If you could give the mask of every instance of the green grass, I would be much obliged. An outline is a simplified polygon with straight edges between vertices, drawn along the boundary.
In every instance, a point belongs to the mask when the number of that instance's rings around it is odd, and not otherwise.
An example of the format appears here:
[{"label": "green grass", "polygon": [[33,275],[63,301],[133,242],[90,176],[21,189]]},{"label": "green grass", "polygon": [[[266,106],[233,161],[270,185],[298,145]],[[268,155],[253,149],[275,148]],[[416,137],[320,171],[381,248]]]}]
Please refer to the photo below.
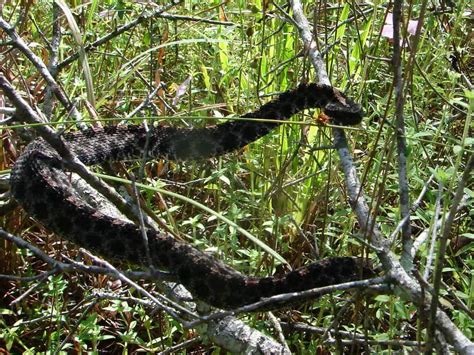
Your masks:
[{"label": "green grass", "polygon": [[[314,125],[317,113],[304,113],[240,152],[204,162],[185,163],[151,162],[146,164],[144,184],[161,189],[141,190],[148,204],[174,232],[201,249],[212,252],[227,263],[247,274],[268,275],[285,270],[282,260],[262,251],[251,239],[244,236],[233,223],[259,239],[294,268],[331,255],[363,255],[368,250],[357,240],[358,224],[348,204],[336,151],[311,149],[332,144],[330,128]],[[134,109],[161,80],[168,85],[163,98],[170,104],[179,85],[192,75],[192,82],[172,112],[143,111],[128,122],[138,123],[145,119],[171,125],[202,126],[220,122],[224,117],[246,113],[269,99],[265,97],[291,88],[302,80],[314,81],[315,74],[308,60],[297,56],[303,49],[296,28],[274,15],[282,15],[273,4],[264,10],[260,1],[201,2],[186,1],[169,12],[177,14],[232,21],[236,27],[185,21],[174,22],[158,18],[145,23],[87,54],[98,119],[121,119]],[[0,289],[6,294],[0,305],[0,346],[14,353],[54,351],[68,335],[72,335],[61,350],[131,352],[141,349],[160,351],[196,336],[194,330],[188,330],[163,312],[152,314],[140,304],[114,300],[95,300],[92,293],[97,289],[111,290],[113,278],[81,274],[64,274],[50,277],[44,282],[8,282],[0,279]],[[362,104],[367,114],[359,130],[347,130],[360,177],[383,232],[389,236],[399,221],[396,138],[393,127],[395,106],[392,91],[391,44],[380,34],[387,9],[378,1],[373,5],[363,5],[355,18],[353,2],[324,11],[323,4],[306,2],[305,12],[311,21],[313,10],[318,12],[317,32],[322,51],[327,49],[326,64],[334,86],[347,90],[351,97]],[[431,174],[448,189],[442,192],[443,209],[447,209],[469,152],[473,152],[472,121],[473,95],[462,76],[472,73],[472,60],[469,56],[467,1],[458,1],[452,12],[444,14],[428,9],[413,68],[407,68],[405,118],[409,157],[410,198],[414,201]],[[278,316],[321,327],[329,327],[337,314],[343,328],[365,332],[375,340],[396,339],[425,340],[418,307],[391,295],[380,295],[348,306],[349,293],[325,297],[295,311],[277,312]],[[472,310],[474,295],[472,244],[472,180],[466,192],[471,195],[467,205],[458,215],[445,260],[444,282],[450,287],[442,302],[457,325],[469,339],[474,331],[474,322],[459,305],[459,300]],[[142,14],[141,5],[112,0],[104,2],[68,2],[85,45]],[[51,32],[51,2],[38,1],[21,13],[17,4],[5,5],[3,17],[13,24],[21,16],[17,29],[33,51],[46,61],[48,48],[33,20],[49,40]],[[18,209],[1,218],[3,228],[37,245],[54,257],[78,255],[76,248],[55,238]],[[17,52],[5,53],[3,67],[17,89],[25,93],[27,84],[32,102],[41,106],[43,83],[35,68]],[[86,120],[95,120],[85,101],[91,98],[83,65],[78,60],[62,70],[57,78]],[[4,243],[0,273],[31,276],[49,268],[29,253]],[[438,184],[433,184],[412,218],[414,235],[433,225]],[[323,337],[291,332],[286,334],[292,352],[351,349],[326,344]],[[79,49],[64,18],[60,60]],[[264,314],[241,317],[248,324],[271,335],[276,335]],[[64,108],[57,104],[50,120],[60,128],[73,126]],[[24,147],[20,126],[3,131],[18,152]],[[3,150],[1,170],[10,167],[15,158],[9,150]],[[422,274],[429,248],[426,243],[416,257]],[[406,19],[416,19],[420,6],[415,1],[405,13]],[[203,343],[191,350],[220,352],[215,345]],[[448,56],[457,54],[463,75],[454,70]],[[32,292],[13,306],[9,303],[33,286]],[[122,286],[122,294],[139,297],[135,290]],[[378,353],[390,353],[390,346],[371,347]],[[151,291],[157,286],[143,280],[141,284]],[[138,162],[125,165],[137,173]],[[155,97],[154,104],[161,110],[165,106]],[[401,252],[398,238],[392,250]],[[409,49],[405,48],[404,61],[409,57]],[[166,207],[157,195],[161,192]]]}]

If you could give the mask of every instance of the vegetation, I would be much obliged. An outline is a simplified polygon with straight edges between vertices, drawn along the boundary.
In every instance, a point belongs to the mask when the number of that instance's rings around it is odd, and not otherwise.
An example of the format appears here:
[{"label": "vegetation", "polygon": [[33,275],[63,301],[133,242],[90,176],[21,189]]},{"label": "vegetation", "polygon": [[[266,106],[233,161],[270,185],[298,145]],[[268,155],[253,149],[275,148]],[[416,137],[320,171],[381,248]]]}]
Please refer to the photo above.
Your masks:
[{"label": "vegetation", "polygon": [[[199,127],[220,122],[249,111],[268,100],[272,95],[318,77],[307,57],[297,29],[291,21],[292,10],[284,1],[183,1],[158,14],[156,4],[117,0],[81,2],[21,1],[3,4],[2,16],[45,63],[52,65],[54,19],[58,17],[62,34],[57,49],[57,79],[87,125],[127,123],[141,123]],[[218,257],[245,274],[269,275],[288,270],[275,254],[295,268],[317,259],[338,255],[367,256],[377,264],[377,257],[361,233],[356,215],[352,212],[330,127],[318,112],[304,112],[246,149],[210,161],[178,163],[163,161],[147,162],[142,176],[139,161],[96,170],[129,179],[131,171],[150,188],[141,191],[147,207],[163,220],[170,232]],[[469,30],[473,17],[467,1],[444,1],[423,11],[423,4],[411,0],[403,6],[402,51],[404,114],[409,194],[412,204],[424,189],[419,205],[410,212],[411,237],[417,241],[425,234],[415,258],[415,271],[431,285],[437,254],[445,260],[439,304],[463,334],[472,340],[474,329],[473,179],[469,179],[444,252],[438,218],[444,223],[469,157],[473,154],[472,113],[474,106]],[[136,289],[109,276],[82,272],[60,273],[26,249],[4,240],[1,250],[0,348],[12,353],[107,351],[111,352],[164,351],[180,344],[174,351],[221,352],[215,343],[205,340],[206,331],[186,328],[163,311],[152,312]],[[386,27],[393,7],[384,2],[308,2],[303,2],[333,85],[343,90],[363,106],[367,116],[359,127],[345,130],[371,211],[385,237],[391,236],[400,221],[399,162],[397,146],[396,94],[392,62],[394,37]],[[399,349],[424,350],[430,316],[416,304],[388,291],[369,295],[355,292],[334,292],[311,303],[273,313],[281,320],[289,350],[296,352],[389,352]],[[33,107],[44,110],[46,123],[58,130],[76,128],[76,117],[59,102],[48,108],[52,95],[39,71],[11,44],[6,32],[1,30],[1,72]],[[47,255],[64,262],[81,254],[76,247],[60,240],[10,203],[4,203],[0,222],[3,229],[41,248]],[[2,119],[1,167],[5,176],[35,128],[6,119]],[[245,323],[273,337],[279,336],[271,317],[265,313],[239,315]],[[95,47],[88,46],[121,26],[143,17],[141,23]],[[313,331],[336,328],[351,334],[317,334],[287,327],[288,322],[314,326]],[[274,255],[268,254],[221,217],[227,218],[273,249]],[[153,293],[164,292],[156,282],[139,280],[140,286]],[[390,248],[394,254],[402,255],[402,235],[397,233]],[[165,190],[192,199],[195,203],[159,191]],[[149,105],[129,117],[149,97]],[[214,210],[213,214],[201,208],[201,203]],[[366,336],[354,341],[351,333]],[[163,85],[153,97],[149,93]],[[80,58],[68,60],[76,52]],[[85,263],[95,264],[86,256]],[[7,278],[13,274],[23,279]]]}]

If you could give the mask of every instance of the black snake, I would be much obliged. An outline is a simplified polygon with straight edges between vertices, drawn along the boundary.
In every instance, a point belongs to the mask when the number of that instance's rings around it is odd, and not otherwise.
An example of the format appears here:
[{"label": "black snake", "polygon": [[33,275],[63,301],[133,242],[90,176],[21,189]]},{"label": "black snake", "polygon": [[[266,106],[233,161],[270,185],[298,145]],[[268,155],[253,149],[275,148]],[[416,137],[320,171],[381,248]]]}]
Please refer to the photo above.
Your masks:
[{"label": "black snake", "polygon": [[[67,239],[87,249],[97,252],[107,258],[122,260],[148,267],[146,248],[139,227],[129,222],[113,218],[94,209],[79,197],[72,187],[68,176],[64,171],[60,156],[43,139],[37,139],[30,143],[15,163],[11,175],[11,187],[14,198],[33,216],[48,228]],[[349,257],[329,258],[298,269],[281,276],[255,277],[246,276],[186,243],[176,240],[165,233],[147,229],[149,251],[154,267],[170,271],[196,297],[214,306],[222,308],[232,308],[255,302],[264,297],[329,285],[362,278],[359,272],[362,263],[360,259]],[[307,108],[318,107],[337,122],[344,124],[359,124],[363,115],[361,108],[336,89],[329,86],[314,84],[303,84],[294,90],[283,93],[275,99],[243,117],[250,118],[272,119],[272,122],[237,120],[205,128],[191,129],[157,126],[149,131],[146,153],[148,158],[163,158],[180,160],[205,158],[221,155],[239,148],[265,135],[282,121]],[[117,127],[91,128],[83,131],[64,134],[63,138],[72,152],[86,165],[99,164],[109,161],[143,157],[148,132],[141,126],[131,125]]]}]

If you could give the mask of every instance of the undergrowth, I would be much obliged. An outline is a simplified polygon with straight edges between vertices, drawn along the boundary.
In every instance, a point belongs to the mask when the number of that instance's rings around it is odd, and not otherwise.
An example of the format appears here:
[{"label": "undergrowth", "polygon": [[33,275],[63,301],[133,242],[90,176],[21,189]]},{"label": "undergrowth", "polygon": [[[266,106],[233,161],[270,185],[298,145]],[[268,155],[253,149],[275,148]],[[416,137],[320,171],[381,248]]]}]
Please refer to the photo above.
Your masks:
[{"label": "undergrowth", "polygon": [[[349,205],[328,125],[321,124],[317,111],[303,113],[245,149],[211,161],[184,163],[157,161],[146,163],[143,184],[174,192],[213,209],[212,215],[197,205],[151,190],[142,190],[144,201],[175,235],[215,255],[245,274],[269,275],[288,270],[277,254],[295,268],[320,258],[336,255],[365,255],[370,252],[359,239],[357,222]],[[95,103],[91,105],[83,66],[77,60],[61,69],[57,78],[81,113],[86,124],[94,124],[105,118],[119,123],[143,101],[154,86],[166,84],[148,107],[125,122],[198,127],[221,122],[249,111],[302,81],[314,81],[315,73],[306,58],[297,31],[273,3],[256,1],[205,2],[185,1],[169,12],[221,21],[221,25],[155,17],[87,53]],[[151,314],[143,305],[124,300],[97,297],[96,292],[116,292],[122,296],[138,296],[135,291],[108,277],[78,273],[51,275],[42,280],[15,282],[0,278],[2,294],[0,326],[0,346],[11,353],[54,351],[61,345],[63,351],[132,352],[141,350],[160,351],[198,336],[196,332],[185,328],[164,313]],[[406,68],[405,122],[408,145],[410,195],[413,201],[433,173],[436,180],[411,218],[414,237],[432,227],[439,186],[451,189],[473,144],[471,118],[474,96],[469,88],[473,64],[469,52],[468,26],[473,23],[466,1],[457,1],[452,8],[428,7],[412,68]],[[359,174],[381,231],[389,235],[399,223],[398,186],[391,55],[391,39],[381,32],[390,8],[378,1],[356,4],[352,2],[324,3],[307,2],[304,9],[310,19],[318,19],[314,28],[333,83],[363,105],[366,116],[359,128],[347,130]],[[291,311],[277,312],[281,320],[301,322],[325,328],[337,321],[345,330],[362,332],[381,344],[371,345],[373,351],[388,352],[398,346],[382,344],[386,339],[424,340],[418,326],[423,320],[415,305],[401,302],[397,296],[382,295],[364,300],[337,293]],[[467,190],[471,198],[459,213],[446,257],[444,305],[459,328],[470,338],[474,330],[473,314],[458,306],[462,303],[472,310],[474,296],[472,238],[473,225],[472,190]],[[142,14],[143,4],[113,0],[101,2],[95,0],[86,3],[68,2],[86,45]],[[46,61],[52,25],[52,3],[43,0],[35,2],[22,1],[5,4],[2,16],[16,27],[32,50]],[[77,248],[59,240],[17,208],[1,218],[3,228],[36,245],[55,258],[78,256]],[[43,80],[34,67],[16,51],[2,46],[2,71],[27,98],[40,107],[45,97]],[[24,250],[3,241],[0,273],[28,277],[50,270],[48,266]],[[329,344],[324,337],[293,331],[286,334],[291,350],[296,352],[341,351],[363,352],[360,345]],[[2,169],[9,169],[24,145],[25,126],[3,127]],[[63,16],[60,62],[79,49]],[[59,104],[48,119],[59,129],[74,129],[71,118]],[[268,318],[263,313],[241,317],[251,326],[274,335]],[[273,249],[275,256],[267,253],[219,217],[226,217]],[[129,171],[139,175],[140,162],[113,166],[114,173],[127,179]],[[404,9],[405,20],[419,20],[420,4],[411,0]],[[430,250],[427,242],[418,253],[417,261],[421,274]],[[188,351],[219,351],[217,347],[198,340]],[[141,281],[141,285],[154,292],[160,291],[152,282]],[[451,194],[443,192],[443,206],[448,207]],[[404,48],[404,64],[410,55],[409,45]],[[392,248],[399,253],[398,238]]]}]

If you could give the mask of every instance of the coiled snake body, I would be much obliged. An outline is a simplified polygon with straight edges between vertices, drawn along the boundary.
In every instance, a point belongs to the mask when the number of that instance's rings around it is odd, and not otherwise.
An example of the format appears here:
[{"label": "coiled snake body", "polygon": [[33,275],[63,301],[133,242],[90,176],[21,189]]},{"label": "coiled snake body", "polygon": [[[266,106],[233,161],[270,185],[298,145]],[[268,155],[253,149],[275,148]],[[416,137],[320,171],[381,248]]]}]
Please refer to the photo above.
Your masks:
[{"label": "coiled snake body", "polygon": [[[38,139],[29,144],[12,169],[11,184],[13,195],[26,211],[54,232],[87,249],[97,252],[107,258],[123,260],[148,267],[147,254],[140,229],[132,223],[110,217],[91,207],[79,197],[72,187],[68,175],[64,172],[59,155],[43,139]],[[242,274],[221,262],[183,242],[176,240],[165,233],[148,230],[148,247],[154,267],[165,269],[175,274],[178,280],[196,297],[214,306],[222,308],[232,308],[255,302],[264,297],[343,282],[360,278],[358,271],[359,259],[348,257],[330,258],[309,265],[280,276],[250,277]],[[169,127],[155,127],[149,136],[147,154],[149,158],[163,157],[180,160],[191,159],[202,159],[223,154],[241,147],[265,135],[276,126],[278,122],[262,122],[239,120],[199,129],[185,129]],[[343,124],[358,124],[363,116],[361,108],[331,86],[308,84],[282,94],[275,99],[243,117],[283,120],[304,109],[314,107],[323,108],[326,114]],[[65,134],[63,138],[72,152],[86,165],[98,164],[108,161],[142,157],[148,133],[140,126],[120,127],[92,128],[84,131]]]}]

